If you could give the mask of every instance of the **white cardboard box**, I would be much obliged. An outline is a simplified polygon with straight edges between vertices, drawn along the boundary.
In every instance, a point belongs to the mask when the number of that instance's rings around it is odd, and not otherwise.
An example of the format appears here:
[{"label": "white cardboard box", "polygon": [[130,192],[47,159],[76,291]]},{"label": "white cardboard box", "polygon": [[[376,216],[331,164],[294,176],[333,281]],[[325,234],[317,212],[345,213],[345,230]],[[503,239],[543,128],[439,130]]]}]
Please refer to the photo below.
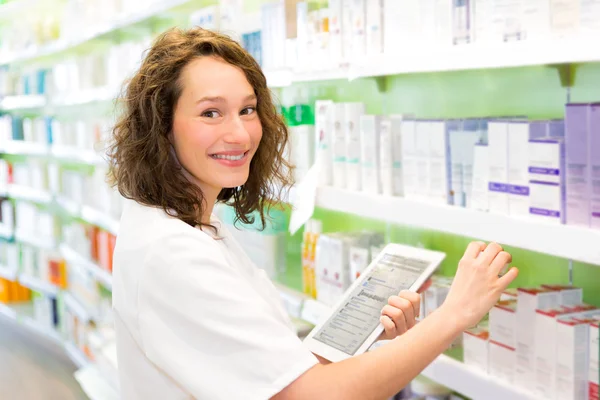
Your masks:
[{"label": "white cardboard box", "polygon": [[556,365],[555,369],[556,373],[556,398],[562,400],[576,400],[585,399],[588,385],[588,363],[590,347],[589,344],[590,326],[591,320],[581,319],[571,317],[557,318],[556,333]]},{"label": "white cardboard box", "polygon": [[552,290],[558,290],[560,293],[560,306],[573,306],[580,305],[583,301],[583,289],[577,287],[565,285],[542,285],[542,287]]},{"label": "white cardboard box", "polygon": [[464,363],[472,366],[486,373],[489,371],[489,330],[484,327],[478,327],[467,330],[463,334]]},{"label": "white cardboard box", "polygon": [[489,311],[489,318],[490,340],[515,349],[517,341],[516,337],[517,325],[517,300],[504,300],[499,302]]},{"label": "white cardboard box", "polygon": [[377,115],[363,115],[360,119],[361,153],[361,171],[362,191],[372,194],[381,194],[380,169],[380,149],[381,127],[381,117]]},{"label": "white cardboard box", "polygon": [[506,121],[490,121],[488,125],[488,134],[489,142],[488,147],[489,155],[489,191],[488,196],[490,212],[505,214],[509,214],[508,189],[508,125]]},{"label": "white cardboard box", "polygon": [[551,309],[557,307],[560,303],[560,292],[553,290],[542,288],[520,288],[518,291],[518,298],[517,323],[519,327],[517,334],[517,343],[516,347],[517,351],[516,380],[517,385],[530,390],[534,390],[535,372],[536,337],[535,334],[537,328],[536,315],[536,310],[541,309]]},{"label": "white cardboard box", "polygon": [[600,318],[596,318],[594,322],[590,323],[589,329],[590,329],[589,341],[590,355],[588,369],[588,396],[589,400],[594,400],[600,398],[600,354]]},{"label": "white cardboard box", "polygon": [[489,345],[489,374],[510,383],[514,382],[515,375],[516,353],[515,349],[500,343],[490,340]]},{"label": "white cardboard box", "polygon": [[529,215],[529,202],[530,198],[528,169],[529,165],[529,123],[518,121],[508,123],[508,188],[509,212],[511,216],[523,217]]}]

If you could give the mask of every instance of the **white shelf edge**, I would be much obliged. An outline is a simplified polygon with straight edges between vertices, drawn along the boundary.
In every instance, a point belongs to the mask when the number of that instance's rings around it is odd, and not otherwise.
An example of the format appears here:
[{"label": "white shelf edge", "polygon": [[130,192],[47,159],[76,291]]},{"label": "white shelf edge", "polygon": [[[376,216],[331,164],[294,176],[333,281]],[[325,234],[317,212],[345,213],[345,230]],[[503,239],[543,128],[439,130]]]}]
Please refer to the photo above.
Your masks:
[{"label": "white shelf edge", "polygon": [[20,243],[42,249],[49,250],[54,250],[56,246],[56,242],[52,238],[36,237],[29,233],[24,232],[17,230],[15,232],[15,240]]},{"label": "white shelf edge", "polygon": [[60,160],[80,162],[85,164],[92,165],[106,165],[106,161],[98,154],[92,150],[80,149],[73,147],[64,146],[52,145],[50,149],[50,153],[53,158]]},{"label": "white shelf edge", "polygon": [[14,184],[9,184],[7,191],[7,196],[19,200],[28,201],[40,204],[49,204],[52,200],[52,195],[48,192]]},{"label": "white shelf edge", "polygon": [[112,275],[107,271],[106,271],[94,262],[79,254],[69,246],[63,242],[59,248],[62,255],[68,263],[73,263],[79,265],[85,269],[93,275],[104,286],[108,289],[112,291]]},{"label": "white shelf edge", "polygon": [[369,194],[328,187],[320,187],[317,192],[315,206],[331,210],[418,228],[458,235],[479,240],[492,241],[505,245],[600,266],[600,230],[558,224],[554,225],[523,218],[518,218],[447,205],[438,205],[415,201],[404,198]]},{"label": "white shelf edge", "polygon": [[0,303],[0,315],[1,315],[8,318],[12,320],[16,320],[17,318],[17,314],[15,310],[6,304],[1,302]]},{"label": "white shelf edge", "polygon": [[34,94],[36,95],[21,95],[7,96],[0,99],[0,109],[7,111],[26,109],[42,108],[46,106],[46,100],[44,95]]},{"label": "white shelf edge", "polygon": [[594,40],[590,35],[570,38],[556,39],[551,38],[545,41],[529,41],[495,44],[474,44],[436,48],[399,49],[394,56],[382,54],[368,56],[347,66],[333,66],[329,68],[315,71],[307,70],[294,70],[285,67],[264,71],[270,88],[285,87],[295,83],[329,80],[352,80],[362,78],[405,74],[482,69],[487,69],[559,64],[596,62],[600,61],[600,49],[593,44]]},{"label": "white shelf edge", "polygon": [[119,221],[96,209],[92,207],[88,206],[82,206],[81,211],[81,218],[89,223],[97,226],[106,230],[110,233],[114,235],[118,234],[119,226]]},{"label": "white shelf edge", "polygon": [[437,359],[428,366],[421,374],[447,387],[475,400],[503,400],[507,399],[516,400],[541,400],[533,395],[517,387],[513,384],[488,375],[446,355],[440,355]]},{"label": "white shelf edge", "polygon": [[64,346],[65,350],[67,354],[71,360],[78,368],[82,368],[90,364],[89,360],[74,344],[66,342]]},{"label": "white shelf edge", "polygon": [[0,237],[6,239],[10,239],[13,237],[13,233],[14,229],[12,227],[8,226],[5,224],[0,224]]},{"label": "white shelf edge", "polygon": [[53,100],[50,106],[55,107],[64,107],[81,106],[83,105],[101,102],[110,102],[117,98],[119,92],[119,88],[105,87],[99,87],[97,88],[89,89],[76,92],[76,93],[59,96]]},{"label": "white shelf edge", "polygon": [[103,376],[98,367],[92,364],[89,364],[75,372],[74,376],[79,383],[82,389],[91,400],[118,400],[119,398],[118,392],[110,385],[107,378]]},{"label": "white shelf edge", "polygon": [[25,140],[11,140],[4,144],[0,148],[0,152],[11,155],[22,155],[39,156],[48,154],[49,150],[48,145],[40,143],[24,141]]},{"label": "white shelf edge", "polygon": [[44,293],[50,296],[55,297],[58,295],[60,288],[56,286],[49,282],[23,274],[20,274],[18,278],[20,284],[32,290]]},{"label": "white shelf edge", "polygon": [[86,323],[95,318],[92,313],[88,311],[87,307],[83,304],[69,292],[64,292],[63,299],[67,308],[74,312],[82,321]]},{"label": "white shelf edge", "polygon": [[23,325],[27,326],[29,328],[35,333],[39,334],[44,337],[62,346],[63,342],[60,335],[57,331],[52,328],[42,326],[31,317],[24,317],[22,320]]},{"label": "white shelf edge", "polygon": [[18,63],[31,60],[36,58],[60,53],[115,31],[140,22],[158,15],[173,8],[190,2],[192,0],[172,0],[168,1],[158,1],[154,4],[144,9],[144,11],[127,15],[116,16],[113,23],[98,27],[96,31],[82,35],[75,40],[69,41],[61,39],[41,47],[36,47],[29,48],[19,53],[10,55],[0,60],[0,66],[13,63]]},{"label": "white shelf edge", "polygon": [[18,270],[15,268],[11,268],[11,267],[0,264],[0,278],[7,279],[5,280],[13,281],[17,280],[18,276]]}]

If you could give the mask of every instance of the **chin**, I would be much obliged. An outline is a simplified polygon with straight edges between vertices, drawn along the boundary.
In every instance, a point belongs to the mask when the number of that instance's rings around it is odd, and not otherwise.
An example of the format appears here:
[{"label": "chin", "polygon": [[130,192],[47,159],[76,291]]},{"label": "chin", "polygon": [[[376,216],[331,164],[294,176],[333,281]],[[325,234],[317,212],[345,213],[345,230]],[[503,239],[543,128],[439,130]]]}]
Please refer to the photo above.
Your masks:
[{"label": "chin", "polygon": [[233,176],[226,179],[221,180],[221,184],[220,186],[224,188],[235,188],[243,185],[247,182],[248,178],[248,174],[247,173],[239,176]]}]

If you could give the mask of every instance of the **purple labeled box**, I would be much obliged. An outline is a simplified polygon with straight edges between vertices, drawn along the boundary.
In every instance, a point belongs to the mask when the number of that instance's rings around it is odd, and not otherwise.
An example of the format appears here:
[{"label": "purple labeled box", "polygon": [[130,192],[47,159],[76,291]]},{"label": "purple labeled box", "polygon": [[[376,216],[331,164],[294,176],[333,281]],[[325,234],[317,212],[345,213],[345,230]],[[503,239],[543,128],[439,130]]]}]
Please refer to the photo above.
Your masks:
[{"label": "purple labeled box", "polygon": [[566,224],[571,225],[590,227],[590,203],[589,166],[588,159],[589,147],[588,120],[590,104],[567,104],[565,114],[566,179]]},{"label": "purple labeled box", "polygon": [[590,225],[594,228],[600,229],[600,103],[595,103],[590,105],[589,111],[588,126],[589,140],[590,144],[589,149],[590,175],[590,196],[591,200],[590,204],[591,212],[591,220]]}]

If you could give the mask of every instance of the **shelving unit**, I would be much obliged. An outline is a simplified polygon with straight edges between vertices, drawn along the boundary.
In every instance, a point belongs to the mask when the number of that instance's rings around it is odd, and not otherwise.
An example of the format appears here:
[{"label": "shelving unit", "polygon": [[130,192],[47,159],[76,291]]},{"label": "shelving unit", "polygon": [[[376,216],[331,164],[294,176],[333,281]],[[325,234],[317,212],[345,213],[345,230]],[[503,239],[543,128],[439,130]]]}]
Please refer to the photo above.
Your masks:
[{"label": "shelving unit", "polygon": [[65,343],[64,346],[67,354],[74,364],[79,368],[84,367],[90,363],[89,359],[80,351],[76,347],[70,343]]},{"label": "shelving unit", "polygon": [[61,244],[59,248],[62,255],[68,263],[76,264],[82,267],[92,274],[100,283],[110,290],[112,290],[112,278],[111,274],[92,261],[82,256],[65,244]]},{"label": "shelving unit", "polygon": [[39,204],[43,204],[47,205],[51,203],[52,199],[52,195],[50,193],[23,186],[21,186],[12,184],[8,186],[7,196],[15,199],[27,201]]},{"label": "shelving unit", "polygon": [[343,212],[358,216],[391,222],[391,223],[444,232],[487,241],[495,241],[501,244],[552,255],[568,259],[600,265],[600,231],[587,228],[549,224],[530,219],[521,219],[509,216],[483,212],[464,208],[445,205],[435,205],[403,198],[369,194],[328,187],[322,187],[317,190],[316,206],[331,210]]},{"label": "shelving unit", "polygon": [[18,276],[18,271],[14,268],[9,266],[3,265],[0,264],[0,278],[12,281],[16,280]]},{"label": "shelving unit", "polygon": [[19,283],[24,286],[36,291],[41,292],[51,297],[56,297],[60,289],[56,286],[50,283],[21,273],[18,277]]},{"label": "shelving unit", "polygon": [[192,0],[169,0],[167,1],[158,1],[148,6],[144,7],[142,11],[129,15],[123,15],[118,17],[113,21],[103,26],[95,26],[93,30],[89,30],[76,38],[71,40],[60,39],[52,43],[40,47],[32,46],[20,52],[6,56],[0,59],[0,65],[24,63],[30,61],[43,57],[51,55],[57,55],[72,49],[85,43],[104,36],[162,14],[174,8],[190,2]]},{"label": "shelving unit", "polygon": [[594,38],[579,40],[562,40],[549,43],[539,42],[524,42],[506,43],[494,46],[479,46],[475,45],[457,46],[445,49],[441,48],[433,51],[420,49],[412,49],[403,54],[391,56],[383,55],[370,56],[352,63],[320,70],[299,70],[285,69],[265,71],[268,84],[272,87],[285,87],[295,83],[311,82],[342,79],[350,81],[354,79],[416,73],[505,68],[544,65],[579,64],[600,61],[600,51],[597,46],[593,46]]}]

